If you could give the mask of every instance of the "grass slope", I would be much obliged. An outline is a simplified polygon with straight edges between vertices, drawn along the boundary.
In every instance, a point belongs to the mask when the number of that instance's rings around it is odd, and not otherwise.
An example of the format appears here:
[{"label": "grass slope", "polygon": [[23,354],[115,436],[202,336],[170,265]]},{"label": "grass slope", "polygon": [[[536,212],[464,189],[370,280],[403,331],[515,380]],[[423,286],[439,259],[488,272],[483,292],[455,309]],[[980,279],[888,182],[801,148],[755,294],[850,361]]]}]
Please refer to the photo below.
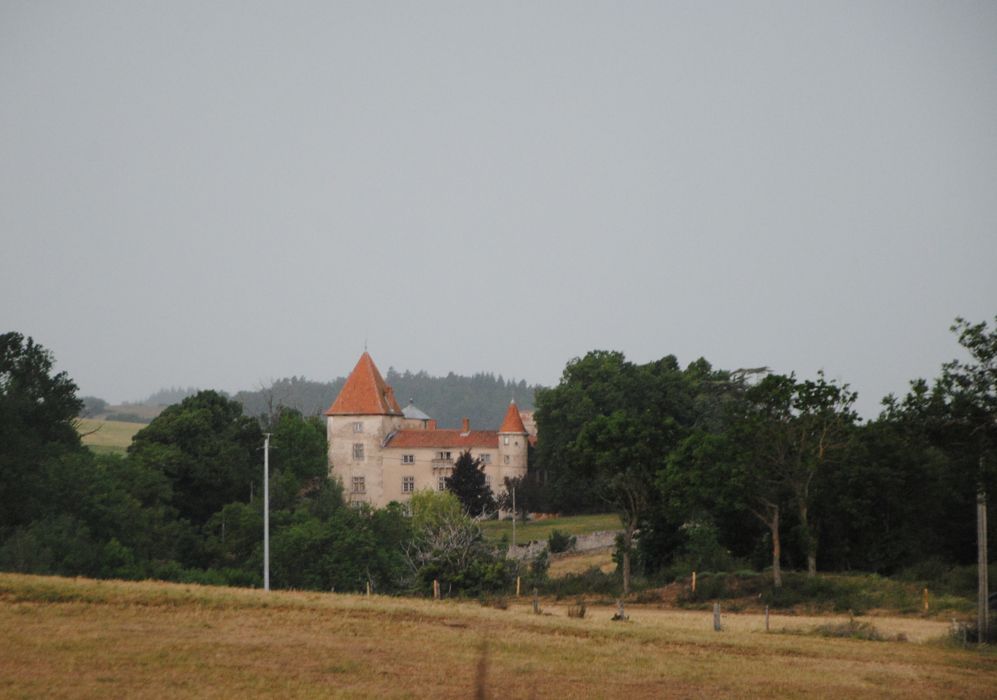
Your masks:
[{"label": "grass slope", "polygon": [[124,454],[127,448],[131,444],[133,436],[141,429],[147,426],[143,424],[119,421],[110,421],[91,419],[77,419],[77,429],[82,437],[83,444],[98,453],[113,453]]},{"label": "grass slope", "polygon": [[[631,623],[610,622],[610,608],[591,608],[584,619],[570,619],[548,602],[543,616],[533,615],[525,604],[498,610],[473,603],[310,593],[256,591],[146,582],[138,583],[0,575],[0,697],[208,697],[267,696],[287,698],[336,697],[623,697],[992,697],[997,684],[997,657],[993,652],[957,649],[939,645],[829,638],[762,632],[757,617],[730,616],[722,633],[711,631],[709,614],[630,607]],[[913,640],[944,630],[945,624],[908,619],[920,626],[935,624]]]},{"label": "grass slope", "polygon": [[[547,540],[551,532],[556,529],[574,535],[588,534],[593,532],[618,530],[622,528],[619,517],[615,514],[597,514],[591,515],[572,516],[531,521],[526,523],[516,522],[516,535],[517,543],[521,544],[534,540]],[[490,520],[480,523],[485,535],[489,540],[498,541],[505,535],[511,542],[512,536],[512,520]]]}]

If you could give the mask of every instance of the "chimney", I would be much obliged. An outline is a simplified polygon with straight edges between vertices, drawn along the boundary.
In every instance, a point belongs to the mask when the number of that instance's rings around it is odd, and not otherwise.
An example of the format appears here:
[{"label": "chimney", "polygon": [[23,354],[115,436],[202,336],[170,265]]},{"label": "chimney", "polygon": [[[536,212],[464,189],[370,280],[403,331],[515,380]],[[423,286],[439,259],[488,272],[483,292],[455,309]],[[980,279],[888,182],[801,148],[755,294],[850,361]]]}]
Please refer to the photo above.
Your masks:
[{"label": "chimney", "polygon": [[434,431],[437,430],[437,423],[436,419],[430,419],[428,422],[428,428],[426,429]]},{"label": "chimney", "polygon": [[470,432],[470,428],[469,419],[465,417],[462,420],[462,433],[466,434]]}]

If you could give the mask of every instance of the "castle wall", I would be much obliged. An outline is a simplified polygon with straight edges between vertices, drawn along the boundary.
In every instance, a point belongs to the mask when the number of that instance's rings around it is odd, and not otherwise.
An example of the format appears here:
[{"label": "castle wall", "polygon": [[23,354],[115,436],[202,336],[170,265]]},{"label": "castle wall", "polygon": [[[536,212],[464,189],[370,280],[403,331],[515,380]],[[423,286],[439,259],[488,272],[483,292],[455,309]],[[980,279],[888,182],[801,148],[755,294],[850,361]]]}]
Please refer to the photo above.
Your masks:
[{"label": "castle wall", "polygon": [[[406,500],[411,496],[411,491],[405,492],[406,477],[410,478],[413,490],[440,490],[440,479],[449,476],[452,472],[453,465],[459,457],[463,448],[445,447],[423,448],[389,448],[382,450],[382,474],[384,502],[376,505],[382,506],[393,500],[401,502]],[[493,448],[471,448],[472,457],[481,458],[486,462],[484,471],[494,493],[498,494],[503,488],[503,477],[506,472],[499,464],[501,460],[497,447]],[[440,452],[449,454],[449,460],[441,456]]]},{"label": "castle wall", "polygon": [[[376,506],[384,505],[391,499],[385,499],[384,489],[382,445],[390,432],[397,430],[401,421],[400,417],[375,415],[359,416],[336,415],[327,417],[327,436],[329,447],[330,476],[342,482],[346,498],[352,502],[366,502]],[[354,480],[362,478],[362,483]]]}]

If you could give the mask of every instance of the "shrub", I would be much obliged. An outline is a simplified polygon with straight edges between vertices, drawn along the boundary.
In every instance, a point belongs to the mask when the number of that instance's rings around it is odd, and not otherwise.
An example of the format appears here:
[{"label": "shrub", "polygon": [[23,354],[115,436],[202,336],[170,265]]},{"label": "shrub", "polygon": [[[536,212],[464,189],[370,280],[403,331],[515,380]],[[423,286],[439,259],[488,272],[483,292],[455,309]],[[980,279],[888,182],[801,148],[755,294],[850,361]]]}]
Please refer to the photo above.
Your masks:
[{"label": "shrub", "polygon": [[548,538],[548,547],[551,553],[561,553],[569,551],[574,548],[576,541],[576,537],[558,530],[554,529],[550,534]]}]

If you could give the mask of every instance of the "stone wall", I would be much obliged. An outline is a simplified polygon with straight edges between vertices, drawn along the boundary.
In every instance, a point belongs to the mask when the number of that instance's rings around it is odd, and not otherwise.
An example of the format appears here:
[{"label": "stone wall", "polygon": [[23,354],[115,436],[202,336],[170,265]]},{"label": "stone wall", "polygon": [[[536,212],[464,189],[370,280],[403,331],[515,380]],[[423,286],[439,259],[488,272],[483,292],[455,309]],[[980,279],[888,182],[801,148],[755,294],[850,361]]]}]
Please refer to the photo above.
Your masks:
[{"label": "stone wall", "polygon": [[[621,531],[599,531],[582,535],[577,535],[575,545],[570,551],[576,553],[596,550],[614,546],[616,537]],[[548,546],[547,540],[535,541],[509,548],[508,557],[517,560],[532,560],[542,552],[547,550]]]}]

